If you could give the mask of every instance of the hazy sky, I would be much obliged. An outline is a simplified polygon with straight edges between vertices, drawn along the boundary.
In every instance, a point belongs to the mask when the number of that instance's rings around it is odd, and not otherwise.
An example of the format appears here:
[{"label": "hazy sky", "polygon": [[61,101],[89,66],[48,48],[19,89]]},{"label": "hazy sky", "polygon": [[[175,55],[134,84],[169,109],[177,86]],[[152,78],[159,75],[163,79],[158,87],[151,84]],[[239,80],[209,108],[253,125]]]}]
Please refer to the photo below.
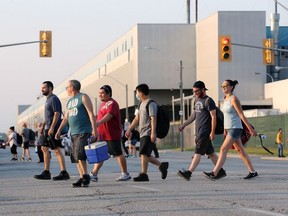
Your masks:
[{"label": "hazy sky", "polygon": [[[17,104],[32,104],[41,92],[41,83],[45,80],[51,80],[56,85],[80,68],[116,39],[138,23],[186,23],[186,0],[45,0],[0,0],[0,22],[1,28],[0,45],[39,40],[39,30],[51,30],[53,34],[53,45],[52,58],[39,58],[39,44],[34,44],[0,48],[1,99],[0,114],[0,131],[6,132],[8,128],[16,123]],[[233,11],[249,10],[266,11],[267,25],[269,25],[270,12],[274,12],[274,0],[198,0],[198,17],[199,21],[216,12],[228,10]],[[278,11],[280,15],[280,25],[288,27],[288,11],[278,5]],[[194,2],[196,1],[191,0],[191,23],[195,23]],[[283,4],[288,8],[288,0],[278,0]]]}]

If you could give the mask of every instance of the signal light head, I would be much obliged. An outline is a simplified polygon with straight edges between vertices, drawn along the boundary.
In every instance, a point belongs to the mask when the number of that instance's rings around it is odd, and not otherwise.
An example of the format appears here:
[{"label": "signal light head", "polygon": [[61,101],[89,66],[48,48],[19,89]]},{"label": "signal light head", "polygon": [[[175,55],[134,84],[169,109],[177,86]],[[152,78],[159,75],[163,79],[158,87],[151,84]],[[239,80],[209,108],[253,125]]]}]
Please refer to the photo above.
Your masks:
[{"label": "signal light head", "polygon": [[220,35],[219,40],[219,53],[220,61],[223,62],[231,62],[231,36],[229,35]]}]

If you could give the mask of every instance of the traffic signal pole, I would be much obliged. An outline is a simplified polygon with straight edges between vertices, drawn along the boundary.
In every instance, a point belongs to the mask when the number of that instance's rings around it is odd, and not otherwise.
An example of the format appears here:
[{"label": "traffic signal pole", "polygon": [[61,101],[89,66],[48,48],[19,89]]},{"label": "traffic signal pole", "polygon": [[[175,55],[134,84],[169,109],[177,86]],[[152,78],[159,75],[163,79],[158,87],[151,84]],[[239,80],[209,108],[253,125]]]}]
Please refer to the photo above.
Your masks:
[{"label": "traffic signal pole", "polygon": [[49,41],[45,40],[43,41],[34,41],[28,42],[16,43],[12,44],[0,45],[0,48],[12,46],[25,45],[25,44],[40,43],[46,43]]},{"label": "traffic signal pole", "polygon": [[271,48],[256,46],[243,44],[233,43],[231,42],[232,45],[246,47],[260,49],[267,49],[275,51],[286,52],[288,52],[288,49]]}]

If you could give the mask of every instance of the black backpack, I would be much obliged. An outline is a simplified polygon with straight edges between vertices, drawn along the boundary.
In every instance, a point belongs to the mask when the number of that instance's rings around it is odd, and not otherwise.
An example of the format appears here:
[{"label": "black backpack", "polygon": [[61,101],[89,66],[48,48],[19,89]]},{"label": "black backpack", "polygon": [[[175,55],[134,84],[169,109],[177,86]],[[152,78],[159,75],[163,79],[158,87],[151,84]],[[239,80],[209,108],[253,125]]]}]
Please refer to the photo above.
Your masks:
[{"label": "black backpack", "polygon": [[157,104],[157,113],[156,126],[156,130],[157,138],[162,139],[167,136],[168,132],[169,132],[170,124],[170,120],[167,113],[166,112],[163,105],[159,105],[154,101],[150,99],[146,106],[146,109],[149,116],[149,105],[152,101],[153,102]]},{"label": "black backpack", "polygon": [[29,129],[29,141],[34,141],[35,139],[36,134],[35,133],[32,129]]},{"label": "black backpack", "polygon": [[[222,111],[216,106],[216,124],[215,133],[216,135],[221,134],[225,133],[224,132],[224,115]],[[205,101],[205,105],[206,107],[208,106],[208,102],[209,98],[208,96]]]},{"label": "black backpack", "polygon": [[18,145],[21,145],[23,143],[23,139],[21,135],[18,133],[16,133],[16,140]]}]

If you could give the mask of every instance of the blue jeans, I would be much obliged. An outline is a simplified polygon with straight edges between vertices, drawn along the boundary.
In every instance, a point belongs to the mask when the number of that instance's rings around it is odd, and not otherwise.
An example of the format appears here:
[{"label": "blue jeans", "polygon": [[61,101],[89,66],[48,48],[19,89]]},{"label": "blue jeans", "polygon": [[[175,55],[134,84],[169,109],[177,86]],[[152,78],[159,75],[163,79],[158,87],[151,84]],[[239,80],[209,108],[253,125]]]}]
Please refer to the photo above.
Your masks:
[{"label": "blue jeans", "polygon": [[282,157],[283,155],[283,144],[281,143],[279,144],[278,145],[278,157]]}]

